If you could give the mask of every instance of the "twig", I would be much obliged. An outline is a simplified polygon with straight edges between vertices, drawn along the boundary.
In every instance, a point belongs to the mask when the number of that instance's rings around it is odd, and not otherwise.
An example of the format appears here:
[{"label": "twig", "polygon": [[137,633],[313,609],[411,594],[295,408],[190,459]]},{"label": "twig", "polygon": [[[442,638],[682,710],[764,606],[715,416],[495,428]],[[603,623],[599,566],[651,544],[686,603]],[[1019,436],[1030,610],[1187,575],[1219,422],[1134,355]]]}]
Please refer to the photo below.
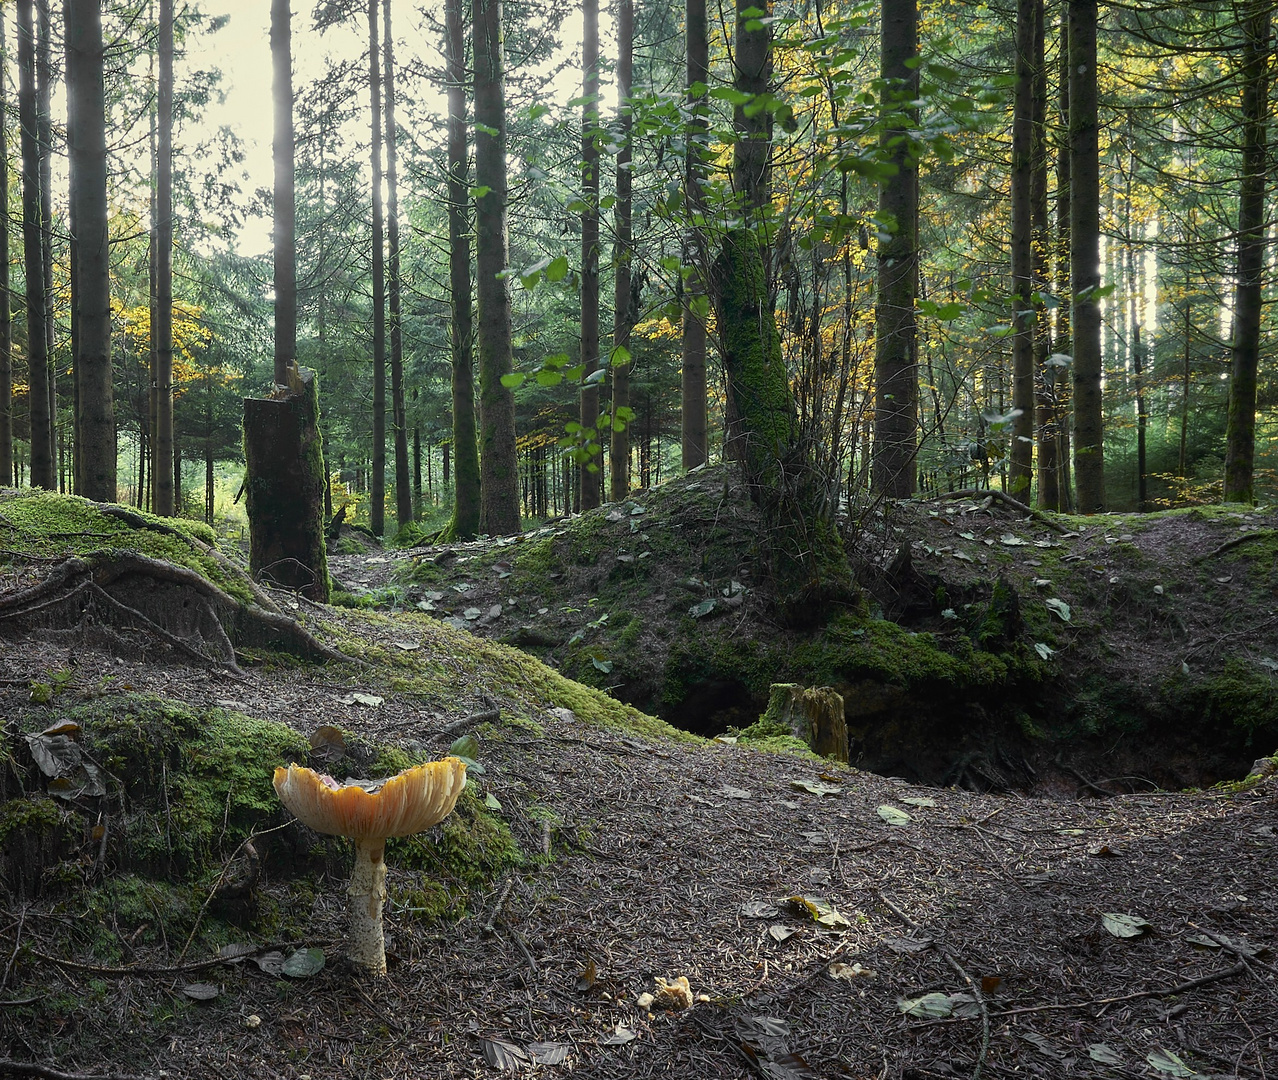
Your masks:
[{"label": "twig", "polygon": [[475,712],[441,727],[431,734],[431,738],[441,738],[456,734],[471,726],[484,722],[495,723],[499,721],[500,715],[498,708],[493,708]]},{"label": "twig", "polygon": [[43,1077],[49,1080],[146,1080],[136,1074],[100,1073],[89,1073],[67,1072],[37,1063],[16,1061],[5,1058],[0,1060],[0,1074]]},{"label": "twig", "polygon": [[59,967],[106,977],[168,977],[207,969],[271,951],[278,951],[304,944],[322,948],[337,944],[336,939],[306,942],[288,941],[260,945],[247,952],[231,957],[224,956],[175,966],[159,966],[107,967],[80,963],[40,952],[27,946],[29,954],[40,960],[49,962]]},{"label": "twig", "polygon": [[[990,1040],[990,1016],[987,1004],[980,987],[965,970],[946,946],[936,942],[936,947],[947,964],[961,978],[971,991],[977,1003],[982,1018],[982,1039],[980,1051],[972,1075],[972,1080],[980,1080],[982,1069],[988,1055]],[[924,929],[880,890],[876,896],[902,921],[915,932]]]},{"label": "twig", "polygon": [[1268,529],[1262,529],[1248,532],[1224,542],[1211,551],[1194,559],[1193,564],[1198,565],[1252,540],[1273,538],[1276,530]]},{"label": "twig", "polygon": [[999,1017],[1058,1010],[1081,1010],[1141,999],[1175,996],[1193,989],[1245,973],[1248,969],[1246,962],[1240,961],[1236,965],[1224,971],[1185,982],[1172,987],[1138,992],[1120,996],[1069,1003],[1056,1003],[1002,1010],[996,1010],[995,1015]]},{"label": "twig", "polygon": [[513,874],[506,881],[490,914],[481,931],[481,936],[490,937],[494,934],[496,922],[514,886],[515,880]]},{"label": "twig", "polygon": [[20,912],[15,934],[14,947],[3,975],[0,979],[0,990],[3,990],[7,983],[21,944],[22,932],[27,909],[25,904]]},{"label": "twig", "polygon": [[1069,530],[1053,521],[1043,513],[995,489],[970,488],[933,496],[919,501],[924,503],[962,498],[991,498],[1023,513],[1061,535],[1065,535]]}]

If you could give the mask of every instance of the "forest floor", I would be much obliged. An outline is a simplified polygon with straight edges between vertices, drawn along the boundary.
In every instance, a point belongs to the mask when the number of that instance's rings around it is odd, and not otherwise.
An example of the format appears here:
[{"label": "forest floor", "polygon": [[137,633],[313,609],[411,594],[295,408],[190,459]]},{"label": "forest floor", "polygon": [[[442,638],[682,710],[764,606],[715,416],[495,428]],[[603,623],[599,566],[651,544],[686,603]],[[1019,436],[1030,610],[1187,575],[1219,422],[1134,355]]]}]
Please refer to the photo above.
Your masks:
[{"label": "forest floor", "polygon": [[[593,596],[631,553],[606,536],[606,560],[541,570],[548,588],[579,572],[588,588],[551,606],[499,547],[337,556],[333,570],[348,592],[368,591],[393,613],[301,606],[297,610],[320,639],[362,656],[362,665],[242,662],[243,672],[103,649],[83,636],[29,635],[0,642],[0,711],[10,743],[85,710],[128,710],[139,695],[289,726],[304,735],[333,724],[354,740],[437,756],[459,732],[479,733],[484,772],[474,778],[512,840],[510,859],[470,886],[444,880],[465,901],[452,921],[421,916],[422,870],[390,861],[387,978],[356,978],[340,961],[345,888],[340,873],[292,873],[267,834],[280,814],[253,828],[264,859],[253,910],[276,914],[241,928],[213,917],[219,870],[177,890],[138,885],[129,911],[99,905],[116,867],[104,857],[111,815],[84,818],[78,870],[97,891],[6,897],[0,915],[0,1076],[92,1077],[443,1078],[518,1076],[908,1080],[960,1077],[1267,1077],[1278,1062],[1278,904],[1278,777],[1257,775],[1209,790],[1104,794],[1103,774],[1032,796],[931,786],[816,759],[689,736],[555,678],[516,653],[424,616],[416,607],[510,638],[529,626],[549,640],[582,630]],[[1170,661],[1138,634],[1097,644],[1086,596],[1109,594],[1110,606],[1181,642],[1171,662],[1197,665],[1209,654],[1272,657],[1255,567],[1229,558],[1268,542],[1236,538],[1272,527],[1272,516],[1173,515],[1158,567],[1124,553],[1146,535],[1093,524],[1038,531],[975,499],[912,509],[928,532],[912,536],[917,562],[942,564],[951,582],[967,569],[1077,553],[1091,580],[1053,588],[1073,609],[1057,652],[1161,666]],[[755,600],[745,555],[727,580],[678,587],[695,573],[671,564],[651,583],[652,612],[716,601],[715,622],[730,627]],[[466,576],[467,591],[390,575],[412,560]],[[318,971],[281,975],[278,953],[319,947],[328,962]],[[878,520],[879,549],[886,564],[914,522]],[[1143,586],[1177,598],[1174,620],[1151,617]],[[686,977],[692,1004],[640,998]],[[654,505],[608,524],[631,536],[629,521],[663,511]],[[565,665],[571,634],[540,650]],[[1212,587],[1246,587],[1231,608]],[[662,640],[643,618],[639,648]],[[49,704],[30,703],[36,685],[53,686]],[[243,854],[227,844],[224,871]],[[11,818],[0,849],[15,842]]]}]

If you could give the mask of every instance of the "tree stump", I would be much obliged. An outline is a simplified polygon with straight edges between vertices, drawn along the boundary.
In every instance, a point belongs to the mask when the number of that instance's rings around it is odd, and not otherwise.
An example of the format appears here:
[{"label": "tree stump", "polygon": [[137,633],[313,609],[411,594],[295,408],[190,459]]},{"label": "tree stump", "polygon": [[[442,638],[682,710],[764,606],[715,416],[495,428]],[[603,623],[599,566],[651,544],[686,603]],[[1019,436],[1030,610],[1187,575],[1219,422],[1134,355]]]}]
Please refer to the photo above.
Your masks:
[{"label": "tree stump", "polygon": [[787,727],[794,735],[807,743],[817,755],[832,757],[841,762],[849,761],[849,745],[842,696],[830,687],[805,688],[797,684],[771,684],[768,707],[762,720]]},{"label": "tree stump", "polygon": [[312,600],[327,602],[330,586],[326,562],[322,498],[327,481],[323,464],[322,441],[317,424],[318,390],[314,372],[289,364],[288,386],[278,386],[269,398],[249,398],[244,401],[247,509],[250,526],[250,571],[254,580],[296,590]]}]

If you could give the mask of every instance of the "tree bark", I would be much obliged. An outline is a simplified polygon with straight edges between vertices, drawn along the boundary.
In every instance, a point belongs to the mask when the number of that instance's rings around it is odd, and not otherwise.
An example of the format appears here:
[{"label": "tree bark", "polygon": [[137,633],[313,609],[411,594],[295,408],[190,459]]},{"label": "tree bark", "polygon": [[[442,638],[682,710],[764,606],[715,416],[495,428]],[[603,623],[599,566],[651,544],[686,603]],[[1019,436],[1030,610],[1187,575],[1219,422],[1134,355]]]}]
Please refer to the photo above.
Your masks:
[{"label": "tree bark", "polygon": [[391,17],[391,0],[383,0],[383,63],[386,158],[388,263],[388,297],[393,433],[397,518],[400,529],[413,521],[414,516],[408,452],[401,315],[401,263],[398,206],[394,63]]},{"label": "tree bark", "polygon": [[897,171],[880,182],[879,216],[891,225],[891,236],[879,242],[875,370],[876,380],[875,435],[872,483],[875,490],[892,498],[909,498],[915,490],[918,385],[915,304],[917,285],[918,169],[911,144],[912,128],[917,122],[917,111],[908,105],[919,95],[917,0],[883,0],[881,8],[881,70],[884,83],[881,106],[889,120],[881,141]]},{"label": "tree bark", "polygon": [[1106,504],[1103,449],[1101,317],[1098,293],[1101,284],[1099,258],[1099,179],[1097,69],[1097,0],[1068,0],[1070,76],[1069,101],[1071,177],[1071,207],[1070,228],[1073,360],[1074,470],[1078,511],[1087,514],[1103,512]]},{"label": "tree bark", "polygon": [[51,95],[52,83],[51,44],[52,32],[48,0],[37,0],[37,123],[40,153],[40,167],[42,262],[44,278],[44,309],[43,318],[48,364],[49,452],[56,478],[58,471],[57,398],[56,383],[54,296],[52,244],[52,205],[51,186],[52,140]]},{"label": "tree bark", "polygon": [[32,0],[17,0],[18,32],[19,110],[22,169],[23,231],[25,285],[25,317],[27,334],[28,412],[30,431],[30,485],[53,490],[56,482],[50,448],[51,419],[48,401],[48,355],[44,321],[45,306],[41,217],[40,162],[36,100],[35,48]]},{"label": "tree bark", "polygon": [[274,115],[273,146],[274,185],[272,230],[273,236],[275,308],[274,337],[274,384],[287,385],[289,366],[296,358],[297,306],[296,273],[294,151],[290,0],[272,0],[270,38],[273,74],[272,94]]},{"label": "tree bark", "polygon": [[[10,294],[10,250],[8,182],[9,169],[8,111],[7,79],[0,79],[0,164],[6,181],[0,185],[0,487],[8,487],[14,483],[12,404],[12,316]],[[0,5],[0,56],[7,56],[6,32],[4,10]]]},{"label": "tree bark", "polygon": [[476,434],[473,362],[473,324],[471,294],[466,102],[466,75],[463,0],[445,0],[446,68],[448,107],[448,207],[449,239],[452,435],[455,471],[453,512],[448,532],[451,538],[461,540],[473,539],[479,532],[481,514],[480,471]]},{"label": "tree bark", "polygon": [[1255,416],[1263,307],[1263,284],[1267,237],[1265,195],[1268,167],[1269,84],[1271,9],[1266,0],[1249,0],[1242,9],[1241,22],[1244,38],[1240,72],[1242,76],[1242,168],[1238,216],[1238,246],[1225,463],[1224,500],[1254,503]]},{"label": "tree bark", "polygon": [[630,487],[629,463],[630,445],[628,422],[621,410],[629,408],[629,383],[630,361],[623,358],[630,350],[632,328],[637,317],[637,304],[632,302],[632,120],[629,100],[632,92],[633,44],[633,0],[618,0],[616,13],[618,50],[617,69],[618,121],[620,142],[616,165],[615,240],[613,250],[614,280],[614,329],[613,336],[610,456],[610,500],[619,502],[628,495]]},{"label": "tree bark", "polygon": [[475,158],[476,204],[476,260],[478,315],[477,336],[480,384],[481,530],[493,536],[520,532],[517,464],[513,392],[500,381],[512,369],[511,315],[510,298],[504,275],[508,267],[506,135],[503,44],[500,0],[474,0],[473,17],[475,84]]},{"label": "tree bark", "polygon": [[582,240],[581,251],[582,266],[580,296],[580,360],[586,379],[580,391],[580,423],[586,434],[588,455],[580,472],[580,505],[583,512],[600,505],[600,478],[597,457],[601,445],[599,388],[596,373],[600,366],[599,345],[599,105],[599,63],[598,0],[582,0],[583,34],[582,197],[584,205],[581,217]]},{"label": "tree bark", "polygon": [[369,85],[371,116],[372,219],[372,357],[373,363],[372,470],[370,500],[370,529],[378,537],[385,533],[386,413],[386,338],[384,226],[382,194],[382,129],[380,60],[378,46],[379,0],[368,0],[369,62]]},{"label": "tree bark", "polygon": [[1009,491],[1020,499],[1028,499],[1033,474],[1034,366],[1034,340],[1036,321],[1033,300],[1033,239],[1031,191],[1034,171],[1034,95],[1038,61],[1035,55],[1036,0],[1017,0],[1015,82],[1011,159],[1011,296],[1013,337],[1012,378],[1012,419],[1009,461]]},{"label": "tree bark", "polygon": [[110,289],[110,251],[108,217],[102,27],[99,0],[64,0],[67,112],[75,116],[68,152],[77,246],[77,350],[74,360],[80,384],[80,413],[77,426],[80,434],[82,482],[80,494],[97,501],[116,501],[116,441],[112,378]]},{"label": "tree bark", "polygon": [[682,465],[686,469],[696,468],[708,461],[707,377],[706,373],[707,339],[705,318],[709,304],[703,275],[708,261],[703,230],[698,221],[705,211],[703,191],[709,77],[708,30],[705,0],[686,0],[686,84],[690,117],[687,123],[684,194],[692,223],[685,238],[684,261],[690,266],[682,309],[681,440]]},{"label": "tree bark", "polygon": [[155,412],[152,464],[155,499],[154,512],[162,516],[173,516],[175,512],[173,461],[173,412],[172,257],[173,235],[172,196],[173,56],[173,0],[159,0],[156,195],[155,251],[156,305],[152,327],[152,341],[156,359]]},{"label": "tree bark", "polygon": [[806,688],[797,684],[779,683],[770,685],[768,706],[761,721],[788,728],[796,738],[801,739],[818,755],[846,763],[849,759],[849,747],[843,697],[830,687]]}]

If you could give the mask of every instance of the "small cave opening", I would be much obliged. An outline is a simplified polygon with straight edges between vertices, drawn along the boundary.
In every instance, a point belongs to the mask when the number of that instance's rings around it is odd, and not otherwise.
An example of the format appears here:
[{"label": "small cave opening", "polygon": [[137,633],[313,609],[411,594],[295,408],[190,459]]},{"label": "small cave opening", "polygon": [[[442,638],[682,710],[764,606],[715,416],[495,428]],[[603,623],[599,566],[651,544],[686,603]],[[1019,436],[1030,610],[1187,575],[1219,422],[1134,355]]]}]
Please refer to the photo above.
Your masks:
[{"label": "small cave opening", "polygon": [[767,704],[756,699],[741,681],[730,679],[709,679],[692,685],[678,703],[661,710],[662,718],[674,726],[693,734],[709,738],[723,733],[730,728],[745,728],[757,721]]}]

